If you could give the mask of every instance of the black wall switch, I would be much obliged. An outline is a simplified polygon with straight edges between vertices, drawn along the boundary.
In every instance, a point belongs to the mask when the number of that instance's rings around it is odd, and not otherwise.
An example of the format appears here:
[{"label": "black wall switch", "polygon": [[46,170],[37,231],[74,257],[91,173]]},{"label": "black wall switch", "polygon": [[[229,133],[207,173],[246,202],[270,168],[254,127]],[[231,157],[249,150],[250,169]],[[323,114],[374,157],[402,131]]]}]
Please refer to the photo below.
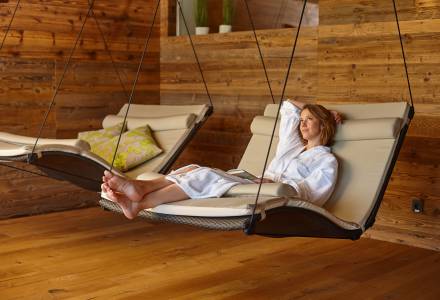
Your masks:
[{"label": "black wall switch", "polygon": [[412,211],[415,213],[422,213],[424,208],[424,200],[419,198],[413,198],[412,201]]}]

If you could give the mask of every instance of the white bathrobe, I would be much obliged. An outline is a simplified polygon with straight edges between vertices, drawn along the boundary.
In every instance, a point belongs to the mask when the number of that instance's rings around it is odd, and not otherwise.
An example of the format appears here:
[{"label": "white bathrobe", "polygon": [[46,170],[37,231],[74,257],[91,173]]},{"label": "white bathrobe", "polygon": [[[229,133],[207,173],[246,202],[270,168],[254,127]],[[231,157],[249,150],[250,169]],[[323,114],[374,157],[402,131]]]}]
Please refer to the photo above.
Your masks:
[{"label": "white bathrobe", "polygon": [[[276,182],[282,182],[290,185],[298,192],[298,198],[312,202],[317,205],[322,206],[329,198],[334,188],[337,178],[338,162],[327,146],[317,146],[306,151],[297,130],[300,120],[300,110],[290,102],[284,101],[280,111],[281,115],[279,134],[279,141],[275,156],[266,171],[264,177],[271,179]],[[221,170],[191,165],[172,172],[165,178],[175,183],[192,199],[215,197],[220,197],[232,187],[239,184],[255,184],[253,181],[233,176]],[[196,168],[192,171],[176,174],[192,166]]]}]

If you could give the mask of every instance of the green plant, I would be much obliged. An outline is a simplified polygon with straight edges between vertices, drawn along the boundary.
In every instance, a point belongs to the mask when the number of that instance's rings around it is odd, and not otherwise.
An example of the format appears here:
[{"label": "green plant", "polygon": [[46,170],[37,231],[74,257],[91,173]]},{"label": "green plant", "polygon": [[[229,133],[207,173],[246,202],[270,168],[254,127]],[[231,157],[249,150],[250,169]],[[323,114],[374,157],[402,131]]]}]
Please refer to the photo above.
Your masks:
[{"label": "green plant", "polygon": [[208,25],[208,5],[207,0],[196,0],[196,4],[194,8],[195,18],[195,22],[197,27],[207,27]]},{"label": "green plant", "polygon": [[223,25],[232,25],[232,21],[234,10],[234,5],[233,0],[223,0]]}]

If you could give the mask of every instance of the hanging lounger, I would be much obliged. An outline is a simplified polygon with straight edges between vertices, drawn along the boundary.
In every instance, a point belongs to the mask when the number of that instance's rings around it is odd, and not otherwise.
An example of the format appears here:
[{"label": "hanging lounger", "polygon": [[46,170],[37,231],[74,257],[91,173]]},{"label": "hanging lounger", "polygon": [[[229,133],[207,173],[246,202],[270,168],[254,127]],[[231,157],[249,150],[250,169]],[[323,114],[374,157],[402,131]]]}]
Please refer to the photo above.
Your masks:
[{"label": "hanging lounger", "polygon": [[[258,184],[234,186],[223,198],[200,199],[188,200],[165,204],[140,212],[139,215],[147,218],[199,226],[207,228],[225,230],[243,230],[248,234],[257,234],[276,237],[295,236],[358,239],[364,231],[373,225],[410,122],[414,114],[414,107],[395,2],[393,4],[409,91],[411,105],[405,102],[393,103],[338,105],[328,107],[342,113],[346,119],[345,123],[339,127],[333,151],[339,160],[340,174],[334,193],[324,207],[320,207],[296,197],[296,191],[288,185],[277,183],[269,183],[261,184],[261,191]],[[273,144],[277,143],[278,137],[272,135],[277,132],[274,128],[281,104],[273,104],[267,106],[263,116],[256,117],[251,125],[252,138],[238,167],[254,174],[263,174],[265,166],[265,150],[273,137]],[[307,1],[304,1],[298,28],[281,97],[283,99],[286,85],[296,46]],[[122,213],[120,207],[102,194],[100,204],[105,208]],[[161,175],[145,173],[138,179],[150,179]],[[275,147],[271,147],[266,154],[267,159],[274,157]],[[259,44],[255,34],[255,29],[251,18],[252,29],[259,49]],[[260,53],[260,57],[264,66],[264,61]],[[270,84],[266,74],[269,89]]]},{"label": "hanging lounger", "polygon": [[[39,139],[38,144],[33,153],[32,151],[36,138],[27,137],[0,132],[0,160],[4,162],[11,162],[16,161],[29,162],[36,166],[49,176],[63,180],[67,180],[82,187],[95,191],[100,191],[101,178],[104,171],[112,169],[110,164],[90,151],[90,147],[87,142],[75,139]],[[148,172],[166,173],[198,129],[212,112],[212,107],[208,105],[186,105],[182,106],[160,105],[138,105],[130,106],[127,121],[127,126],[129,130],[148,124],[152,131],[156,140],[164,152],[158,156],[123,174],[115,170],[118,175],[134,178],[141,173]],[[125,104],[117,115],[108,115],[103,121],[103,129],[123,122],[128,105]]]},{"label": "hanging lounger", "polygon": [[[249,234],[253,233],[272,236],[302,236],[358,239],[365,230],[372,226],[406,132],[412,113],[411,107],[405,102],[391,103],[336,105],[327,106],[342,113],[346,120],[339,126],[332,149],[338,159],[340,168],[338,181],[333,195],[322,208],[296,197],[296,191],[288,185],[280,183],[263,183],[255,213],[255,218],[251,218],[253,211],[258,184],[241,185],[235,186],[222,198],[193,199],[165,204],[140,212],[140,216],[152,219],[194,225],[212,229],[229,230],[244,230]],[[251,124],[252,137],[238,167],[254,174],[262,174],[265,150],[269,145],[278,105],[270,104],[266,108],[263,116],[256,116]],[[107,209],[122,212],[117,204],[109,200],[102,194],[101,205]],[[152,173],[143,173],[137,179],[151,179],[160,175]],[[273,143],[277,144],[279,137],[275,136]],[[270,159],[274,154],[276,149],[272,148]]]}]

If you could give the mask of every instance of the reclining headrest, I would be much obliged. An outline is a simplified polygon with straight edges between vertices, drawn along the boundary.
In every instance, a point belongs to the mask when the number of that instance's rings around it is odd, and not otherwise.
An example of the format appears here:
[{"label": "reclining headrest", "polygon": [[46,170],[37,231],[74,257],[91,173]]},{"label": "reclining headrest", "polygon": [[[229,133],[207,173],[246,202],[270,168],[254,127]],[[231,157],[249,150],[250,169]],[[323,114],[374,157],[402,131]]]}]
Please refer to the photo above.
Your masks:
[{"label": "reclining headrest", "polygon": [[[337,131],[334,140],[337,141],[364,140],[379,139],[391,139],[396,138],[401,126],[401,119],[397,118],[378,118],[374,119],[345,120],[342,125],[338,125]],[[251,133],[256,134],[270,136],[272,133],[275,118],[270,117],[258,116],[254,118],[254,119],[251,125]],[[275,131],[275,136],[278,137],[279,127],[279,122]]]},{"label": "reclining headrest", "polygon": [[[197,115],[190,113],[192,114],[179,115],[166,117],[150,118],[142,118],[128,117],[127,119],[128,131],[148,124],[150,128],[154,131],[175,130],[182,129],[186,129],[190,127],[194,121]],[[124,121],[124,117],[115,115],[107,115],[104,119],[102,124],[104,128],[111,127]]]}]

